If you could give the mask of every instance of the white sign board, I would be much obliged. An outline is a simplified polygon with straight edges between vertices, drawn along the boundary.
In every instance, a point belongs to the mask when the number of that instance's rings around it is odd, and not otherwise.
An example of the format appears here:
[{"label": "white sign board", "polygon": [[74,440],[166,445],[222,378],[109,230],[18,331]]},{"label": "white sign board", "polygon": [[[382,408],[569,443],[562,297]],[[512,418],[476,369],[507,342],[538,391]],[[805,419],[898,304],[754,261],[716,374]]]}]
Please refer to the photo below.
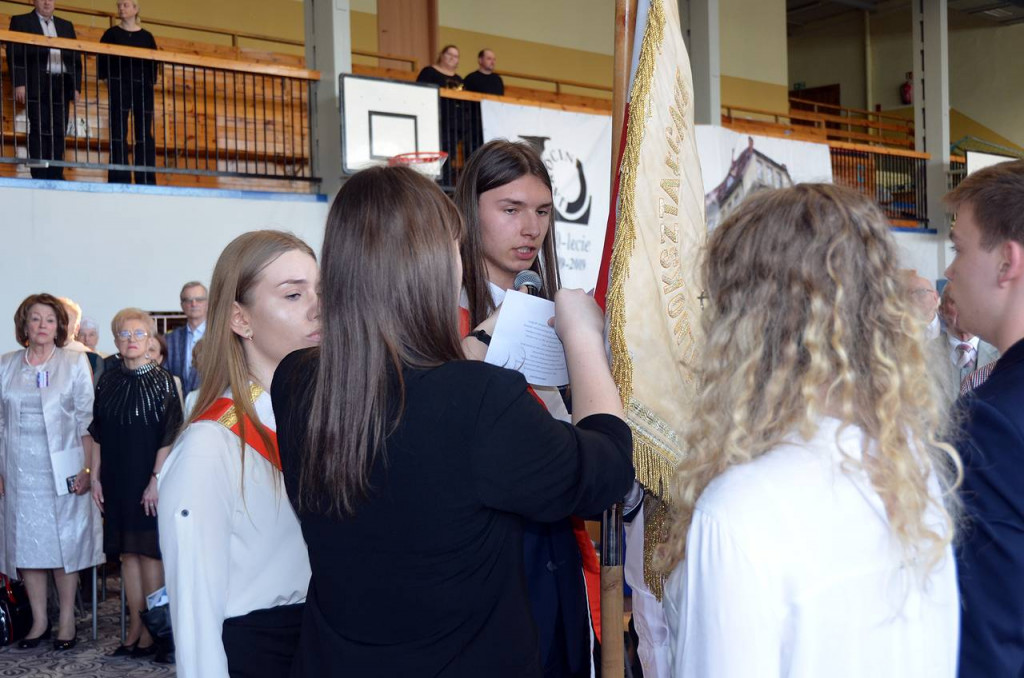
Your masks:
[{"label": "white sign board", "polygon": [[340,79],[340,98],[342,125],[342,169],[345,174],[351,174],[368,167],[385,164],[393,156],[405,153],[440,150],[439,99],[437,86],[356,76],[345,74]]},{"label": "white sign board", "polygon": [[1004,162],[1014,160],[1017,158],[992,154],[969,150],[966,154],[966,170],[968,175],[983,168]]}]

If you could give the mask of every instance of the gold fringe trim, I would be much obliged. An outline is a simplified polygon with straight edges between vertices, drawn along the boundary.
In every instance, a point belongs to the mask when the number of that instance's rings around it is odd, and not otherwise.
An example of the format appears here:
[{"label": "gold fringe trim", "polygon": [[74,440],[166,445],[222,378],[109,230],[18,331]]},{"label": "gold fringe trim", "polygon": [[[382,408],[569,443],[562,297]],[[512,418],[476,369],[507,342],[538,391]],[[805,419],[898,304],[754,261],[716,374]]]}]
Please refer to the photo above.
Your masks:
[{"label": "gold fringe trim", "polygon": [[663,454],[660,444],[643,436],[634,427],[633,459],[636,475],[636,480],[640,482],[648,492],[666,502],[670,494],[670,487],[676,466]]},{"label": "gold fringe trim", "polygon": [[644,581],[648,588],[658,601],[662,600],[666,575],[653,567],[653,558],[657,547],[667,539],[670,515],[667,504],[652,495],[646,495],[644,506],[644,550],[643,571]]},{"label": "gold fringe trim", "polygon": [[610,277],[607,305],[609,320],[609,340],[612,358],[612,373],[624,407],[631,400],[633,388],[633,367],[626,342],[625,329],[624,285],[629,273],[629,262],[635,246],[637,225],[636,202],[636,185],[641,149],[650,102],[651,88],[655,72],[656,58],[661,49],[666,21],[661,0],[651,0],[648,17],[631,94],[626,144],[620,169],[619,214],[610,266]]}]

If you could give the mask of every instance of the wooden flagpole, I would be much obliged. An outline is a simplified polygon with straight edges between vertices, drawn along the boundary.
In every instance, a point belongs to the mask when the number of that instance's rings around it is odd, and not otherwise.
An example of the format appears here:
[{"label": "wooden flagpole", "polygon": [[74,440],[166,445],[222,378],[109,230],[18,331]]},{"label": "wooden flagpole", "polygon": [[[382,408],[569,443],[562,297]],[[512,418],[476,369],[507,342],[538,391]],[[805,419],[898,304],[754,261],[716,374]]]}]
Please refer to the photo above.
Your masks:
[{"label": "wooden flagpole", "polygon": [[[601,672],[602,678],[623,678],[625,668],[623,622],[624,589],[623,584],[623,521],[622,506],[620,502],[607,510],[602,517],[601,550],[601,616],[602,640],[601,655],[602,661]],[[619,167],[635,29],[637,0],[615,0],[615,41],[614,45],[612,159],[610,181],[612,185],[611,195],[616,197]],[[611,209],[614,215],[617,206],[613,203]],[[607,269],[601,273],[607,275]]]}]

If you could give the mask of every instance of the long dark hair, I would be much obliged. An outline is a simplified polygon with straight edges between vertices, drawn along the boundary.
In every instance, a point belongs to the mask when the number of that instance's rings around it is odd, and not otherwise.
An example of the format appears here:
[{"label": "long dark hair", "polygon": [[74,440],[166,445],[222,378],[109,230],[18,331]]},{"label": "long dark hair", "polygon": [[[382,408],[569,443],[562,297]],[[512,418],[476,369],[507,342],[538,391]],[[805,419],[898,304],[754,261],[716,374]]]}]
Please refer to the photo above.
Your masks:
[{"label": "long dark hair", "polygon": [[321,268],[321,305],[322,343],[308,431],[308,450],[300,476],[300,507],[340,516],[354,514],[357,502],[369,492],[369,477],[377,456],[384,453],[385,438],[399,420],[404,404],[403,367],[426,368],[463,358],[458,332],[458,300],[455,246],[461,236],[462,222],[455,206],[433,182],[409,168],[383,167],[360,171],[344,184],[331,206],[326,225]]},{"label": "long dark hair", "polygon": [[[480,196],[487,191],[506,185],[526,175],[536,176],[550,191],[552,186],[548,172],[536,150],[525,143],[494,139],[480,147],[470,158],[463,169],[456,188],[455,200],[466,222],[461,244],[463,271],[463,287],[468,297],[471,325],[476,326],[496,310],[487,282],[478,207]],[[548,231],[541,247],[541,252],[530,268],[541,276],[544,285],[539,295],[551,300],[560,285],[555,247],[554,212],[552,208]]]}]

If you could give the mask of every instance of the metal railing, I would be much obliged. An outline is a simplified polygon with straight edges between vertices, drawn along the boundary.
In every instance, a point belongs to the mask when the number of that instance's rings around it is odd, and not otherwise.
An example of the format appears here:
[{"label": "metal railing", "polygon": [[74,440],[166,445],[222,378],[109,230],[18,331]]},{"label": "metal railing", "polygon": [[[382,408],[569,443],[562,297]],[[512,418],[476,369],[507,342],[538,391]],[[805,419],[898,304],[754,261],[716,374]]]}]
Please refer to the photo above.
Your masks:
[{"label": "metal railing", "polygon": [[[108,170],[110,181],[128,181],[134,171],[136,183],[151,183],[154,173],[173,179],[191,176],[192,186],[202,177],[231,177],[313,182],[310,101],[318,73],[286,66],[251,64],[230,60],[40,36],[0,30],[6,49],[0,83],[0,174],[12,174],[14,166],[28,166],[33,177],[61,178],[64,168],[72,168],[75,178],[95,176],[98,170]],[[55,51],[54,65],[47,65]],[[47,74],[62,69],[63,75]]]},{"label": "metal railing", "polygon": [[930,156],[924,153],[833,142],[829,142],[834,183],[853,188],[875,200],[894,226],[926,227],[928,223],[926,185],[926,165]]},{"label": "metal railing", "polygon": [[949,169],[946,174],[947,178],[947,192],[952,190],[957,187],[966,176],[967,172],[966,165],[966,156],[961,156],[951,155],[949,161]]}]

